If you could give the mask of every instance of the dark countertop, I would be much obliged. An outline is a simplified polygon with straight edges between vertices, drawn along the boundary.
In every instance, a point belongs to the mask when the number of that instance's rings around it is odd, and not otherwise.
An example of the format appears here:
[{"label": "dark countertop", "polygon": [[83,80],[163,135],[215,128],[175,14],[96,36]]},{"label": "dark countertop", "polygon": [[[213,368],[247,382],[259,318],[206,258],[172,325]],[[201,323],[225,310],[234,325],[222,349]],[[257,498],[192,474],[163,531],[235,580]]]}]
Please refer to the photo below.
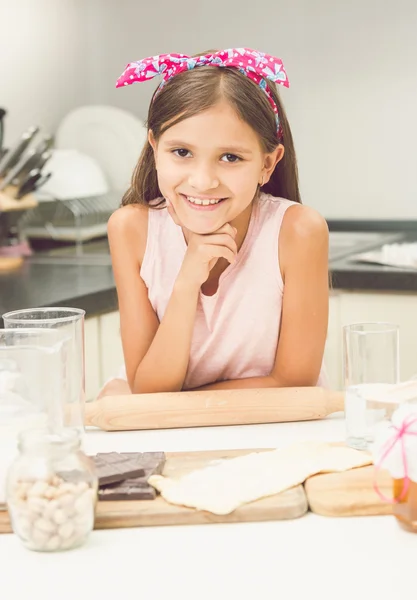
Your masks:
[{"label": "dark countertop", "polygon": [[[89,316],[112,311],[117,309],[117,299],[106,239],[86,246],[87,254],[82,258],[74,258],[74,248],[63,248],[49,252],[45,258],[40,254],[26,260],[21,269],[0,274],[0,315],[10,310],[45,306],[70,306],[84,309]],[[407,222],[401,230],[397,221],[390,229],[386,224],[379,229],[369,227],[361,229],[362,222],[349,222],[349,231],[343,228],[346,222],[337,221],[328,221],[331,232],[330,254],[329,258],[333,289],[351,289],[372,291],[417,292],[417,271],[354,262],[349,258],[353,254],[392,241],[417,240],[417,222]]]},{"label": "dark countertop", "polygon": [[107,266],[88,266],[31,264],[28,260],[21,269],[7,273],[0,273],[0,315],[11,310],[35,307],[50,306],[65,306],[84,309],[90,315],[117,310],[117,299],[111,267]]},{"label": "dark countertop", "polygon": [[370,291],[413,292],[417,291],[417,270],[380,265],[363,263],[353,260],[352,256],[358,253],[378,248],[386,243],[417,242],[417,221],[413,220],[402,221],[378,220],[335,220],[327,219],[330,232],[330,242],[329,263],[332,276],[332,289],[344,289]]},{"label": "dark countertop", "polygon": [[86,254],[81,257],[76,256],[74,247],[63,247],[36,254],[32,257],[26,259],[24,265],[19,269],[5,273],[0,272],[0,325],[1,315],[8,311],[26,308],[52,306],[65,306],[84,309],[89,316],[112,311],[118,309],[116,292],[110,260],[107,239],[84,245]]},{"label": "dark countertop", "polygon": [[417,292],[417,271],[395,268],[381,265],[361,264],[352,262],[348,259],[341,259],[330,264],[332,279],[332,285],[333,289],[344,289],[368,291]]}]

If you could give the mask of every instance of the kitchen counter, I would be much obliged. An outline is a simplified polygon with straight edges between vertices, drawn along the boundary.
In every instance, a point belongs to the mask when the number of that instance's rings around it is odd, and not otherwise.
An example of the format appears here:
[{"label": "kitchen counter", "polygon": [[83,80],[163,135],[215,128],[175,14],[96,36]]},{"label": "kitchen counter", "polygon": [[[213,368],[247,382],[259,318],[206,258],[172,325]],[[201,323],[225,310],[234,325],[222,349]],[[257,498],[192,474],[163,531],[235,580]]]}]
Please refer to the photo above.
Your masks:
[{"label": "kitchen counter", "polygon": [[[39,254],[27,259],[21,269],[7,273],[0,273],[0,314],[16,309],[45,306],[70,306],[84,309],[89,316],[117,309],[117,297],[109,257],[107,240],[86,244],[86,256],[77,258],[74,254],[74,248],[56,250],[45,255]],[[341,231],[339,222],[330,223],[331,230],[329,260],[333,289],[343,289],[399,291],[417,291],[417,271],[354,262],[351,258],[353,254],[393,241],[416,239],[417,235],[414,231]]]},{"label": "kitchen counter", "polygon": [[84,309],[88,315],[94,315],[109,312],[117,309],[117,297],[112,270],[107,239],[84,244],[84,255],[77,255],[74,245],[37,253],[26,259],[22,268],[5,273],[0,272],[0,315],[10,310],[47,306],[67,306]]},{"label": "kitchen counter", "polygon": [[[392,517],[327,518],[310,513],[298,519],[274,522],[138,528],[94,531],[85,546],[65,553],[44,554],[27,551],[14,535],[0,535],[0,555],[3,559],[1,582],[4,597],[12,600],[22,597],[32,597],[36,590],[43,600],[73,600],[77,598],[98,598],[102,600],[147,598],[193,600],[238,600],[267,598],[297,600],[316,597],[322,600],[361,600],[366,598],[384,600],[410,595],[415,582],[414,572],[417,536],[403,531]],[[266,425],[108,433],[95,430],[88,431],[85,442],[86,452],[109,451],[172,451],[283,446],[295,441],[312,440],[338,441],[344,439],[344,418],[333,416],[322,421]]]},{"label": "kitchen counter", "polygon": [[88,315],[92,315],[117,309],[117,298],[111,266],[99,265],[71,264],[33,264],[28,258],[21,269],[7,273],[0,273],[0,315],[8,311],[26,308],[48,306],[67,306],[84,309]]},{"label": "kitchen counter", "polygon": [[329,221],[330,236],[329,243],[329,264],[332,277],[332,288],[337,289],[350,289],[372,291],[417,291],[417,270],[359,262],[355,260],[355,255],[372,249],[376,249],[385,244],[408,242],[415,242],[417,238],[417,222],[413,221],[406,222],[402,221],[387,222],[381,221]]}]

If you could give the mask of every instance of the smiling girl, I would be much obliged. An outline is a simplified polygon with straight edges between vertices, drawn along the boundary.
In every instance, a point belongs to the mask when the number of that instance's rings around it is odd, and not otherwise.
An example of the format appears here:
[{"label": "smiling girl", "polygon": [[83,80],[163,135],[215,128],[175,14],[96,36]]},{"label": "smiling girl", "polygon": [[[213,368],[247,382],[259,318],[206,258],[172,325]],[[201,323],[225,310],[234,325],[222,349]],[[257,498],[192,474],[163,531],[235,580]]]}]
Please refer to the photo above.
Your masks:
[{"label": "smiling girl", "polygon": [[101,394],[142,393],[184,390],[326,385],[323,362],[328,316],[328,231],[326,221],[314,210],[301,204],[292,134],[274,83],[289,85],[281,59],[243,48],[208,53],[194,58],[183,55],[160,55],[129,64],[117,83],[119,87],[162,74],[163,80],[154,94],[148,112],[148,138],[121,206],[109,219],[108,233],[119,304],[125,373],[105,386]]}]

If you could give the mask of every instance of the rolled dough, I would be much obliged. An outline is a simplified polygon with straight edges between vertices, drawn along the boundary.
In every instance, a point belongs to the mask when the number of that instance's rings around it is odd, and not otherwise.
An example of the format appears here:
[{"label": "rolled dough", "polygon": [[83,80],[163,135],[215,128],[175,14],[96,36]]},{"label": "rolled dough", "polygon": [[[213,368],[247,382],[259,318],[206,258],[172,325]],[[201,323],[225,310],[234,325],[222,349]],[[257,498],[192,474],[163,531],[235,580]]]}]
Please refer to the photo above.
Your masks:
[{"label": "rolled dough", "polygon": [[286,448],[263,452],[255,452],[235,458],[221,460],[185,475],[178,479],[174,479],[160,475],[152,475],[147,482],[158,490],[167,502],[207,511],[220,515],[228,514],[243,504],[268,496],[276,494],[302,483],[310,476],[323,472],[343,471],[373,463],[369,454],[346,447],[313,442],[290,445]]}]

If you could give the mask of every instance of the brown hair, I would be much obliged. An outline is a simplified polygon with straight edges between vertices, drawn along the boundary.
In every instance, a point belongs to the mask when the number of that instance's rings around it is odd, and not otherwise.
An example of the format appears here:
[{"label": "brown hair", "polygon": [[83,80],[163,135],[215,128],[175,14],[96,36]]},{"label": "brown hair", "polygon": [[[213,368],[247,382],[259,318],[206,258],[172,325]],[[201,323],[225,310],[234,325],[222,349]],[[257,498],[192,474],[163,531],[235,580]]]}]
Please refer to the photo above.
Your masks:
[{"label": "brown hair", "polygon": [[[170,127],[213,106],[223,99],[232,105],[241,119],[248,123],[258,135],[265,152],[272,152],[278,144],[275,116],[265,93],[258,85],[234,68],[203,66],[182,72],[170,79],[158,94],[154,94],[149,109],[147,121],[148,130],[152,130],[155,141]],[[282,142],[285,148],[284,156],[277,165],[269,181],[262,187],[262,191],[277,197],[282,197],[301,203],[298,181],[298,170],[291,130],[275,84],[268,81],[268,85],[277,106],[282,129]],[[122,205],[138,203],[147,204],[162,196],[158,185],[153,150],[147,140],[134,170],[130,187],[122,198]]]}]

